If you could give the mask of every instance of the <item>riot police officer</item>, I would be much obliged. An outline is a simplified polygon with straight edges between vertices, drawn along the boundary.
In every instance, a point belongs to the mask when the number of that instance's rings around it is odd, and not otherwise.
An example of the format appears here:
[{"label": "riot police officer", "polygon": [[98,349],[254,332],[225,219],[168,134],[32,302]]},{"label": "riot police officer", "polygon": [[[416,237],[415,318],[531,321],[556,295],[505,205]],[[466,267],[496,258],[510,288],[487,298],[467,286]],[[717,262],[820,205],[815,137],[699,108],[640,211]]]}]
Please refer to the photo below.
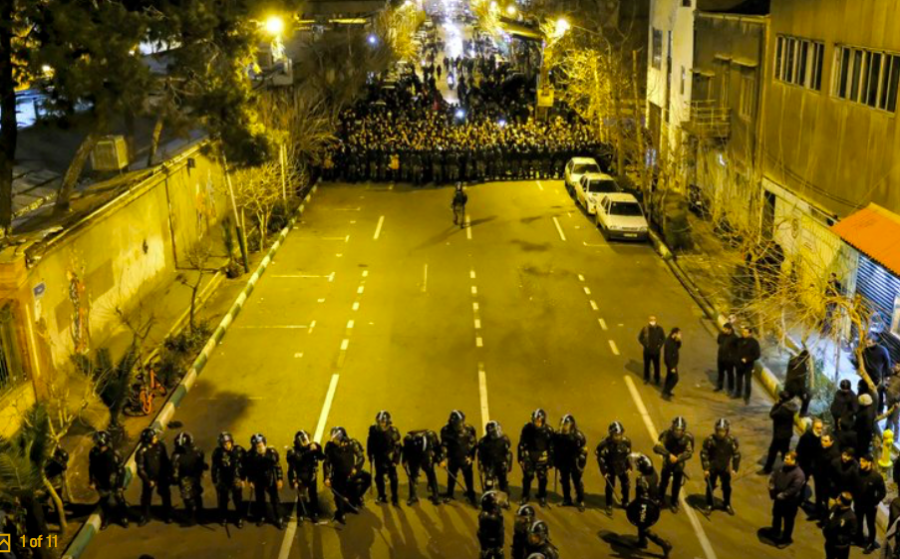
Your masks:
[{"label": "riot police officer", "polygon": [[516,512],[514,522],[514,529],[511,550],[512,559],[525,559],[528,542],[528,532],[535,519],[535,510],[530,504],[520,505]]},{"label": "riot police officer", "polygon": [[293,448],[289,449],[286,455],[286,459],[288,467],[288,480],[290,485],[297,493],[297,499],[304,517],[305,515],[314,523],[318,522],[319,506],[317,488],[317,480],[318,464],[325,459],[325,455],[320,445],[312,440],[307,431],[301,430],[295,434]]},{"label": "riot police officer", "polygon": [[437,479],[435,471],[435,464],[443,462],[442,448],[438,436],[434,431],[425,429],[410,432],[404,437],[402,451],[402,463],[407,473],[409,480],[409,498],[407,503],[410,507],[418,501],[417,492],[417,481],[420,470],[424,471],[428,484],[432,503],[436,505],[440,504],[440,499]]},{"label": "riot police officer", "polygon": [[608,428],[608,436],[598,444],[595,453],[600,471],[606,482],[605,497],[607,514],[611,515],[615,492],[616,479],[620,483],[622,495],[622,508],[627,508],[629,502],[630,486],[629,471],[631,467],[630,457],[632,446],[630,439],[625,436],[624,426],[618,421],[613,421]]},{"label": "riot police officer", "polygon": [[469,502],[474,506],[476,505],[475,498],[473,472],[473,464],[478,441],[474,427],[465,423],[465,414],[459,410],[452,410],[448,422],[441,430],[441,436],[442,454],[445,458],[448,473],[447,488],[446,492],[443,496],[445,503],[453,499],[454,491],[458,476],[461,471],[466,487],[466,496]]},{"label": "riot police officer", "polygon": [[123,477],[124,470],[121,457],[117,451],[112,448],[110,434],[105,431],[98,431],[93,435],[95,445],[89,452],[89,477],[90,487],[98,492],[101,515],[101,530],[106,528],[116,517],[123,527],[128,527],[127,507],[124,496]]},{"label": "riot police officer", "polygon": [[227,523],[229,498],[233,502],[237,518],[235,522],[238,528],[242,528],[244,515],[243,502],[243,491],[244,483],[243,464],[245,457],[245,450],[240,446],[235,444],[233,437],[230,432],[221,432],[218,437],[218,446],[213,452],[211,459],[211,475],[213,484],[216,490],[220,522],[224,527]]},{"label": "riot police officer", "polygon": [[142,431],[140,438],[141,445],[135,457],[138,475],[142,481],[141,502],[142,517],[138,524],[142,526],[149,522],[152,497],[154,489],[161,498],[163,506],[163,519],[167,524],[171,522],[171,494],[170,490],[171,472],[171,464],[165,445],[159,440],[157,432],[150,427]]},{"label": "riot police officer", "polygon": [[324,449],[325,457],[323,468],[325,479],[325,484],[334,494],[336,507],[334,520],[344,525],[346,511],[358,512],[359,508],[363,506],[363,497],[371,482],[371,475],[363,470],[365,463],[365,455],[361,443],[355,439],[350,438],[343,427],[333,427],[330,433],[330,441],[326,444]]},{"label": "riot police officer", "polygon": [[660,434],[658,441],[654,448],[654,452],[660,455],[663,460],[663,465],[661,470],[659,496],[661,504],[664,501],[670,479],[672,482],[671,507],[673,512],[677,513],[679,509],[679,497],[684,478],[684,471],[687,461],[692,457],[694,450],[694,439],[692,434],[687,431],[687,422],[683,417],[679,416],[674,419],[670,428]]},{"label": "riot police officer", "polygon": [[559,431],[554,435],[553,448],[554,463],[561,477],[563,493],[563,506],[572,506],[571,491],[570,485],[574,485],[576,497],[576,503],[580,511],[584,512],[584,488],[582,477],[587,458],[586,438],[578,428],[575,418],[569,414],[565,414],[561,420]]},{"label": "riot police officer", "polygon": [[385,476],[389,479],[391,491],[391,501],[394,506],[399,506],[398,479],[396,468],[401,458],[401,436],[399,431],[392,423],[391,413],[383,410],[376,415],[376,423],[369,428],[366,447],[367,454],[373,469],[376,487],[378,493],[377,502],[382,503],[387,503],[385,480]]},{"label": "riot police officer", "polygon": [[653,532],[650,528],[659,520],[661,504],[661,495],[658,491],[658,476],[650,459],[645,455],[636,453],[631,457],[638,474],[636,485],[635,498],[629,505],[626,512],[630,522],[638,528],[638,548],[647,549],[649,539],[662,548],[664,558],[668,557],[672,549],[671,544]]},{"label": "riot police officer", "polygon": [[[280,509],[280,497],[278,491],[283,487],[283,472],[277,450],[268,446],[264,434],[257,433],[252,436],[250,440],[251,449],[246,453],[244,466],[246,475],[254,494],[257,511],[257,526],[262,525],[264,516],[268,518],[279,530],[285,528]],[[266,500],[267,493],[269,498],[268,507]]]},{"label": "riot police officer", "polygon": [[181,497],[186,509],[189,526],[201,522],[200,518],[203,510],[202,499],[203,490],[201,480],[203,472],[208,469],[203,452],[194,447],[193,436],[187,432],[180,432],[175,439],[175,446],[172,457],[173,471],[173,480],[178,485]]},{"label": "riot police officer", "polygon": [[512,463],[511,443],[507,435],[503,434],[501,424],[496,421],[490,421],[486,426],[486,435],[479,440],[477,447],[477,454],[479,465],[479,472],[482,478],[482,488],[486,491],[494,489],[495,482],[500,491],[508,494],[508,485],[507,474],[511,471]]},{"label": "riot police officer", "polygon": [[714,433],[707,437],[703,444],[701,451],[701,461],[706,482],[706,514],[708,515],[712,512],[714,504],[713,492],[717,486],[717,482],[721,480],[724,505],[725,510],[731,515],[735,514],[731,504],[731,476],[739,470],[741,456],[737,439],[730,435],[730,422],[724,418],[720,418],[715,425]]},{"label": "riot police officer", "polygon": [[545,522],[540,520],[535,520],[529,529],[527,546],[526,551],[527,555],[539,554],[544,556],[547,559],[559,559],[559,554],[557,549],[551,542],[549,536],[549,528]]},{"label": "riot police officer", "polygon": [[504,505],[504,496],[496,491],[490,490],[481,497],[481,509],[478,520],[478,538],[481,550],[480,559],[503,559],[504,555],[503,550],[505,535],[501,509]]},{"label": "riot police officer", "polygon": [[527,503],[530,497],[531,484],[536,474],[538,480],[538,496],[539,503],[542,507],[546,507],[546,492],[548,477],[548,471],[552,467],[554,430],[547,425],[546,411],[539,408],[534,411],[531,416],[531,421],[524,426],[521,432],[518,448],[518,460],[523,472],[523,491],[521,504]]}]

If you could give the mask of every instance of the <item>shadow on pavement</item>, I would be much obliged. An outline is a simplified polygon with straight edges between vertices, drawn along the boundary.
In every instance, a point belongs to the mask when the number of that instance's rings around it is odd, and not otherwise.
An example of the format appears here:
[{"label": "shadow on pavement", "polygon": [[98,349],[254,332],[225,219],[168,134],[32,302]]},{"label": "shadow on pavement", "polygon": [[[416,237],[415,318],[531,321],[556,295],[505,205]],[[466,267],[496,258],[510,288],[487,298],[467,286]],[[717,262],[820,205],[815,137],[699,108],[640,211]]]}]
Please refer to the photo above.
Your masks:
[{"label": "shadow on pavement", "polygon": [[655,557],[662,556],[656,554],[650,553],[637,547],[638,539],[636,535],[621,535],[605,530],[598,531],[598,537],[605,542],[609,544],[613,553],[610,557],[621,558],[632,558]]},{"label": "shadow on pavement", "polygon": [[547,251],[550,247],[550,243],[533,243],[519,239],[516,239],[509,242],[512,244],[517,245],[525,252],[540,252]]},{"label": "shadow on pavement", "polygon": [[495,215],[475,220],[469,222],[469,227],[472,227],[486,223],[497,219],[497,215]]}]

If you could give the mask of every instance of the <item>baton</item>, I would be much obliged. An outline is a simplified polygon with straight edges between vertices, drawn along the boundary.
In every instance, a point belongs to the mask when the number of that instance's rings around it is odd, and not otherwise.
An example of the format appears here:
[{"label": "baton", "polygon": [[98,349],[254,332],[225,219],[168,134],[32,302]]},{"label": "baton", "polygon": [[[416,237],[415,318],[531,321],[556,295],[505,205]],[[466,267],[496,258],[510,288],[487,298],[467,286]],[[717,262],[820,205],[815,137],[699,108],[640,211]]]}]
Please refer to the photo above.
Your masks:
[{"label": "baton", "polygon": [[359,512],[358,508],[351,504],[349,500],[338,492],[332,487],[329,487],[333,494],[344,502],[350,509],[356,513]]},{"label": "baton", "polygon": [[610,476],[607,474],[603,474],[607,484],[607,488],[611,491],[614,502],[621,507],[622,502],[616,495],[614,486],[610,479]]},{"label": "baton", "polygon": [[308,516],[304,503],[304,499],[302,498],[300,489],[298,487],[297,496],[297,500],[299,504],[302,511],[304,517],[308,517]]},{"label": "baton", "polygon": [[463,487],[463,484],[459,481],[457,477],[450,472],[448,467],[446,466],[441,466],[441,468],[445,470],[447,472],[448,476],[452,478],[456,484],[461,485],[459,486]]},{"label": "baton", "polygon": [[554,493],[558,493],[558,469],[554,467]]}]

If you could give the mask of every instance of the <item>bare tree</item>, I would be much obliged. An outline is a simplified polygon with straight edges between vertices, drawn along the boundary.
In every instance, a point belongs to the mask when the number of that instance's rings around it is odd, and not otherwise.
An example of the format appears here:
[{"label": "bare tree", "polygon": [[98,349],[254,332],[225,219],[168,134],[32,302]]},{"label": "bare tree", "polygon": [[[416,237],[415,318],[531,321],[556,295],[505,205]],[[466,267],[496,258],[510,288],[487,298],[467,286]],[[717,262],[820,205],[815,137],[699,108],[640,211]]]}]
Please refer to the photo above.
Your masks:
[{"label": "bare tree", "polygon": [[209,271],[207,267],[211,252],[209,245],[202,240],[188,250],[186,257],[191,270],[196,271],[196,277],[190,281],[184,273],[180,273],[176,276],[176,280],[183,285],[191,289],[191,295],[189,311],[189,331],[192,335],[196,329],[196,320],[197,300],[198,294],[205,272]]}]

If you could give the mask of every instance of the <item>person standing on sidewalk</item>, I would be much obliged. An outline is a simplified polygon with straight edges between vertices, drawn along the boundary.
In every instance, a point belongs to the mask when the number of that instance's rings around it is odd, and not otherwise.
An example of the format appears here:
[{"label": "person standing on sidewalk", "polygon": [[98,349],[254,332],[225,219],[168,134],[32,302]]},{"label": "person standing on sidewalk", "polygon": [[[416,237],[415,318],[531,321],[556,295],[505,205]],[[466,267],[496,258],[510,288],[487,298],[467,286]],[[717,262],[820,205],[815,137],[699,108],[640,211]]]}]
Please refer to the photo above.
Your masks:
[{"label": "person standing on sidewalk", "polygon": [[[800,437],[796,447],[798,465],[804,473],[807,485],[809,484],[809,480],[815,476],[814,465],[819,458],[822,452],[821,438],[824,430],[824,424],[821,419],[817,418],[811,422],[809,427]],[[804,489],[803,500],[800,502],[802,507],[807,496],[805,488]]]},{"label": "person standing on sidewalk", "polygon": [[805,348],[797,355],[790,358],[787,367],[784,388],[791,396],[800,398],[802,404],[800,410],[800,416],[805,418],[808,414],[808,410],[812,397],[811,391],[809,389],[809,362],[810,354]]},{"label": "person standing on sidewalk", "polygon": [[794,416],[797,410],[792,398],[787,391],[781,391],[779,395],[779,401],[772,407],[769,415],[773,422],[773,434],[763,472],[771,475],[776,458],[779,454],[783,457],[788,453],[793,433]]},{"label": "person standing on sidewalk", "polygon": [[718,334],[717,341],[718,346],[717,359],[718,378],[715,391],[720,393],[727,385],[727,392],[730,394],[735,392],[735,366],[737,359],[737,347],[738,337],[734,330],[734,326],[730,322],[723,325],[723,331]]},{"label": "person standing on sidewalk", "polygon": [[756,362],[761,357],[761,352],[759,343],[753,336],[753,330],[745,325],[741,330],[741,337],[738,341],[737,346],[737,380],[734,393],[732,395],[733,398],[740,398],[743,390],[743,397],[745,404],[749,404],[751,392],[753,370]]},{"label": "person standing on sidewalk", "polygon": [[856,434],[856,456],[862,456],[869,453],[875,434],[877,418],[877,411],[873,402],[873,397],[869,394],[861,394],[858,399],[859,405],[859,409],[853,429]]},{"label": "person standing on sidewalk", "polygon": [[785,454],[783,466],[771,475],[768,486],[773,503],[772,516],[773,514],[771,538],[779,549],[784,549],[793,543],[792,536],[794,525],[805,484],[805,477],[802,471],[797,465],[797,455],[794,450]]},{"label": "person standing on sidewalk", "polygon": [[[864,553],[868,555],[881,547],[876,541],[877,531],[876,526],[877,510],[879,503],[886,497],[886,488],[883,476],[873,468],[873,456],[868,454],[860,457],[858,495],[855,505],[855,513],[857,517],[857,545],[864,548]],[[863,527],[864,523],[866,528],[866,536],[863,535]]]},{"label": "person standing on sidewalk", "polygon": [[664,344],[664,362],[666,366],[666,374],[665,383],[662,395],[664,399],[670,399],[674,396],[673,389],[677,384],[679,379],[678,374],[678,367],[680,354],[681,340],[681,331],[678,327],[672,329]]},{"label": "person standing on sidewalk", "polygon": [[107,431],[98,431],[93,435],[95,445],[89,452],[89,479],[90,487],[98,493],[101,515],[101,530],[105,529],[112,521],[118,520],[123,527],[127,528],[129,523],[124,495],[123,479],[124,468],[121,456],[111,445],[111,437]]},{"label": "person standing on sidewalk", "polygon": [[874,336],[868,336],[865,341],[866,346],[862,353],[864,367],[872,382],[877,388],[878,397],[877,406],[879,414],[883,408],[885,400],[885,390],[883,380],[889,376],[892,367],[890,355],[885,347],[879,344]]},{"label": "person standing on sidewalk", "polygon": [[638,340],[643,348],[643,369],[644,383],[649,385],[650,379],[650,367],[653,366],[653,378],[656,385],[660,385],[660,353],[665,342],[666,338],[664,330],[657,322],[656,316],[650,316],[648,324],[643,327],[639,333]]}]

